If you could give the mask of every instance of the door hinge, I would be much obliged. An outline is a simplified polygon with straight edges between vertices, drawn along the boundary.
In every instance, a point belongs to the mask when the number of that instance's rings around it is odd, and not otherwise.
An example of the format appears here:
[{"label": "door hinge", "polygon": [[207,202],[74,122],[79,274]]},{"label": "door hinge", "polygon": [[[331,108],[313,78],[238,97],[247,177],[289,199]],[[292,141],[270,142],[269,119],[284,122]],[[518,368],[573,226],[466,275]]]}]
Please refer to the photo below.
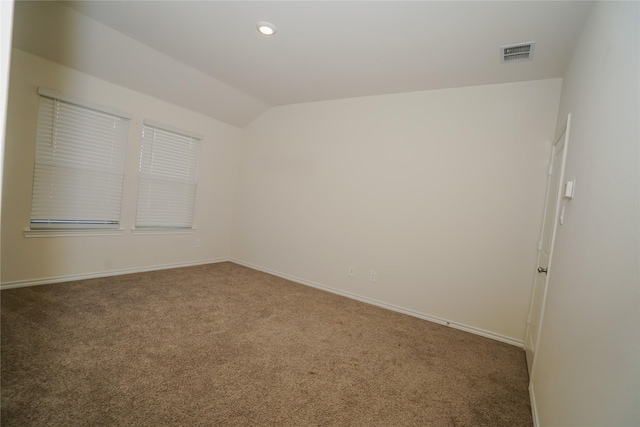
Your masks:
[{"label": "door hinge", "polygon": [[552,175],[553,171],[553,164],[550,164],[548,170],[548,175]]},{"label": "door hinge", "polygon": [[541,250],[542,248],[542,241],[541,239],[538,243],[538,250]]}]

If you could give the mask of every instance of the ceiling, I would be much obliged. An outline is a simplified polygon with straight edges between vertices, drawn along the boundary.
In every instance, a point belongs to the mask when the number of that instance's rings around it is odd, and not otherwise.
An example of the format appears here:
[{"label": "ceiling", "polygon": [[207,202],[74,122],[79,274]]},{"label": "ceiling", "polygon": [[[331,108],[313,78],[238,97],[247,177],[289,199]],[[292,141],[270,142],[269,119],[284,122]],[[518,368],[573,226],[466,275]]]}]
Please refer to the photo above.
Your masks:
[{"label": "ceiling", "polygon": [[[64,4],[85,21],[135,42],[122,42],[122,49],[144,48],[173,66],[188,67],[189,71],[171,74],[174,84],[184,89],[184,100],[159,77],[142,66],[133,68],[130,61],[118,61],[120,68],[127,68],[127,77],[115,67],[93,67],[100,78],[142,91],[242,127],[270,106],[352,97],[563,77],[591,6],[590,2],[564,1],[409,1],[93,1],[75,1]],[[29,26],[29,31],[14,30],[14,45],[82,71],[92,71],[72,63],[71,54],[44,52],[48,42],[36,41],[32,29],[48,25],[44,20],[39,27],[32,24],[23,9],[36,7],[17,3],[14,27]],[[536,42],[533,60],[506,64],[500,63],[500,46],[531,41]],[[218,113],[194,102],[207,93],[239,114],[225,118],[225,105],[218,106]],[[255,30],[258,21],[269,21],[277,27],[277,34],[267,38]],[[113,49],[101,48],[101,55],[114,55]],[[43,30],[43,37],[52,38],[51,31]],[[96,37],[97,44],[106,37]]]}]

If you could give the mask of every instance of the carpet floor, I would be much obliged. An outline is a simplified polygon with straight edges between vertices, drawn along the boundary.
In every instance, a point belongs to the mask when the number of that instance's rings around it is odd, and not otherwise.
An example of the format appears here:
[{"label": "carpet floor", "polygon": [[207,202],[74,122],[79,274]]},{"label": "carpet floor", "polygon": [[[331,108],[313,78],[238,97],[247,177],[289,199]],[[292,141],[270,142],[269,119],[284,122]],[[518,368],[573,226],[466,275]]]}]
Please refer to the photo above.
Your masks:
[{"label": "carpet floor", "polygon": [[1,291],[1,421],[3,426],[277,426],[532,426],[525,355],[522,349],[295,283],[231,263],[222,263],[192,267],[7,290]]}]

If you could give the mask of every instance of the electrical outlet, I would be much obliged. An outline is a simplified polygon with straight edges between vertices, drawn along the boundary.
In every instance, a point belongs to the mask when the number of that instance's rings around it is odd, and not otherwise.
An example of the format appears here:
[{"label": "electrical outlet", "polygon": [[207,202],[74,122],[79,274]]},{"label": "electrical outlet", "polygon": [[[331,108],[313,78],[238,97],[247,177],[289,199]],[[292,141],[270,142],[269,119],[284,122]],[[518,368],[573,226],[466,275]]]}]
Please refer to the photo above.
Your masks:
[{"label": "electrical outlet", "polygon": [[197,248],[201,247],[201,240],[202,239],[199,238],[195,239],[195,247],[197,247]]},{"label": "electrical outlet", "polygon": [[370,282],[376,282],[377,276],[377,272],[372,270],[370,272],[370,276],[369,278]]},{"label": "electrical outlet", "polygon": [[355,277],[355,267],[353,266],[349,266],[348,271],[348,276],[351,277]]}]

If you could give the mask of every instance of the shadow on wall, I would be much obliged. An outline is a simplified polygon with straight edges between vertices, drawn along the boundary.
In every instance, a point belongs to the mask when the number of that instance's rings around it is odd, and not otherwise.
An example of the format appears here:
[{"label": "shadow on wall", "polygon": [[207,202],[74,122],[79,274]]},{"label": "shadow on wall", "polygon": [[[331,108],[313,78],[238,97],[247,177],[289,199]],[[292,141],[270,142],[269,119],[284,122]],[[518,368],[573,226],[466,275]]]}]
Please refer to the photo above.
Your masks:
[{"label": "shadow on wall", "polygon": [[[83,252],[81,237],[66,238],[62,237],[42,238],[26,238],[23,234],[30,226],[31,203],[39,104],[40,98],[32,82],[40,80],[28,76],[39,71],[17,66],[12,68],[7,108],[8,114],[4,167],[2,215],[2,282],[10,281],[14,277],[8,277],[4,272],[9,265],[14,272],[16,264],[21,266],[18,270],[31,271],[38,277],[53,277],[64,275],[77,252]],[[44,58],[56,62],[71,61],[78,64],[97,55],[90,38],[86,37],[83,21],[58,2],[16,2],[13,23],[13,47],[37,53]],[[83,91],[83,82],[73,78],[73,74],[59,70],[53,75],[48,76],[48,81],[56,83],[47,88],[61,93],[75,94],[81,98]],[[105,250],[103,263],[105,271],[113,268],[113,263]],[[12,65],[23,63],[14,49]],[[33,254],[33,258],[23,254]]]}]

